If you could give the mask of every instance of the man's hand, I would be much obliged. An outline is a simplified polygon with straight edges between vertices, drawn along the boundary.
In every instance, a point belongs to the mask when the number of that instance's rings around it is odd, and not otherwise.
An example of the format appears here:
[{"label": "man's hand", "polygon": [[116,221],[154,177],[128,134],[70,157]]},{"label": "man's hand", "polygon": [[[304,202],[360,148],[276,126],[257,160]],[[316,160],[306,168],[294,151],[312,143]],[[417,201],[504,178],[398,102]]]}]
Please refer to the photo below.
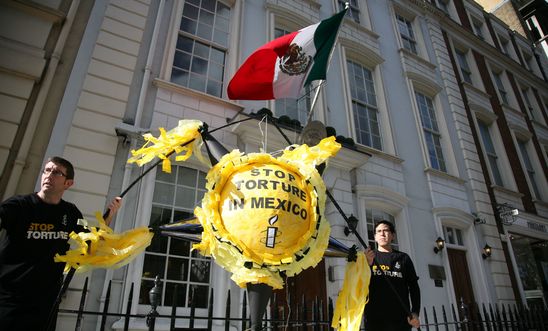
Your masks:
[{"label": "man's hand", "polygon": [[407,319],[409,324],[413,327],[417,329],[420,327],[420,321],[419,316],[415,313],[411,313],[411,316],[408,316]]},{"label": "man's hand", "polygon": [[369,265],[371,266],[373,263],[375,255],[374,251],[372,250],[368,247],[365,251],[365,255],[367,259]]},{"label": "man's hand", "polygon": [[105,219],[105,223],[109,226],[112,220],[112,219],[121,206],[122,204],[122,198],[120,197],[115,197],[111,202],[108,207],[108,209],[109,209],[107,218]]}]

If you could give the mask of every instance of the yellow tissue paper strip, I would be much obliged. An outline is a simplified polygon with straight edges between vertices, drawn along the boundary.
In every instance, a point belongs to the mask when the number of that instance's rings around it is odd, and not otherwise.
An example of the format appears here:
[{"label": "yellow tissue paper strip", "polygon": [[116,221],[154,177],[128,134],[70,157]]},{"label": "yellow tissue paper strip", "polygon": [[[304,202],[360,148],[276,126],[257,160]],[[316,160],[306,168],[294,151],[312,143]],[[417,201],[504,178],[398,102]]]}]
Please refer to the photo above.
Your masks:
[{"label": "yellow tissue paper strip", "polygon": [[55,262],[66,262],[65,271],[74,268],[78,272],[84,272],[96,268],[118,268],[129,263],[150,245],[153,234],[148,228],[144,227],[132,229],[120,234],[115,234],[111,228],[106,225],[104,220],[98,211],[96,214],[97,221],[79,220],[79,224],[83,225],[90,232],[71,233],[69,241],[71,245],[71,249],[64,255],[57,254],[54,259]]},{"label": "yellow tissue paper strip", "polygon": [[[156,157],[162,159],[162,170],[167,173],[171,173],[171,162],[168,157],[173,153],[177,155],[175,161],[184,161],[190,157],[194,152],[199,160],[204,162],[204,158],[200,155],[200,148],[202,141],[199,130],[203,123],[197,120],[180,120],[178,126],[166,132],[165,128],[159,128],[160,134],[157,138],[149,133],[142,135],[146,142],[140,149],[131,151],[133,156],[127,160],[128,163],[136,163],[141,166],[151,161]],[[180,146],[186,143],[188,143],[184,146]]]},{"label": "yellow tissue paper strip", "polygon": [[362,319],[362,315],[366,304],[368,300],[369,287],[371,275],[371,271],[364,253],[358,252],[356,261],[347,263],[344,283],[337,299],[335,310],[333,314],[332,327],[340,331],[355,331],[359,330]]}]

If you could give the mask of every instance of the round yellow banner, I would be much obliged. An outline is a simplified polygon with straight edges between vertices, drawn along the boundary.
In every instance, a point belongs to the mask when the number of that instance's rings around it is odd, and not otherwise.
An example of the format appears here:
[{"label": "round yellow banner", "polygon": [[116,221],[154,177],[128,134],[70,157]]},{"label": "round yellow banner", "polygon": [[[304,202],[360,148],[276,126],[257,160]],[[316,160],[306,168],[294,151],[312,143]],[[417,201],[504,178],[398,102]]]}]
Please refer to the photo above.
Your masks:
[{"label": "round yellow banner", "polygon": [[321,260],[328,244],[330,228],[324,216],[325,196],[325,186],[315,166],[324,162],[331,156],[335,155],[340,147],[335,141],[334,136],[323,140],[313,148],[303,145],[286,149],[278,159],[266,153],[257,153],[245,154],[235,150],[225,156],[208,172],[206,190],[201,207],[197,207],[194,212],[204,229],[202,235],[201,242],[192,246],[203,254],[213,256],[218,264],[233,274],[232,279],[243,288],[248,283],[264,283],[276,288],[283,288],[282,272],[290,277],[299,273],[306,268],[313,267]]},{"label": "round yellow banner", "polygon": [[258,255],[269,260],[282,260],[293,256],[308,240],[316,222],[313,214],[309,213],[310,201],[309,187],[302,176],[277,164],[252,164],[244,167],[231,175],[221,192],[221,218],[226,231],[243,244],[242,247],[248,255]]}]

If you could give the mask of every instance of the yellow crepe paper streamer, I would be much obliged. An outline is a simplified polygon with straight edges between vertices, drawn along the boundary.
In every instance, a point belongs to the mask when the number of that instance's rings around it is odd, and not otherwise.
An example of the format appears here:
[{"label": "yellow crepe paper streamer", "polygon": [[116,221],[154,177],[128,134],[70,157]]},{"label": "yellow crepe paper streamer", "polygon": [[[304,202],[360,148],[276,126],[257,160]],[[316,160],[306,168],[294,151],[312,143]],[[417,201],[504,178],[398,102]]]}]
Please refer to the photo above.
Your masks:
[{"label": "yellow crepe paper streamer", "polygon": [[64,255],[57,254],[54,258],[55,262],[66,262],[65,271],[74,268],[78,272],[84,272],[96,268],[118,268],[129,263],[150,245],[153,234],[148,228],[144,227],[132,229],[120,234],[115,234],[111,228],[107,226],[99,211],[96,215],[97,221],[90,221],[83,219],[79,220],[79,224],[85,227],[90,232],[71,233],[69,241],[72,248]]},{"label": "yellow crepe paper streamer", "polygon": [[[127,160],[128,163],[136,163],[141,166],[151,161],[156,157],[162,159],[162,170],[167,173],[171,173],[171,163],[168,157],[173,153],[177,154],[175,161],[185,161],[195,152],[198,159],[207,165],[207,163],[200,153],[200,147],[202,142],[199,130],[203,123],[197,120],[180,120],[178,126],[166,132],[165,128],[159,128],[160,134],[157,138],[149,133],[142,135],[146,142],[140,149],[131,151],[133,156]],[[180,146],[192,140],[194,141],[184,146]]]},{"label": "yellow crepe paper streamer", "polygon": [[331,326],[340,331],[355,331],[359,330],[362,319],[362,315],[366,304],[368,301],[369,286],[371,275],[371,271],[364,253],[358,252],[356,261],[347,263],[346,270],[343,286],[338,296]]},{"label": "yellow crepe paper streamer", "polygon": [[[211,255],[219,265],[233,274],[232,278],[239,286],[244,287],[246,283],[264,283],[276,289],[283,288],[284,283],[279,273],[284,271],[287,276],[293,276],[307,268],[316,266],[322,258],[329,241],[330,227],[324,216],[325,196],[325,188],[322,178],[315,169],[316,165],[326,161],[328,157],[335,155],[340,147],[333,136],[322,140],[317,146],[311,147],[304,145],[289,148],[277,159],[266,153],[244,154],[236,150],[226,155],[208,172],[206,187],[208,191],[204,196],[201,207],[195,208],[195,214],[204,228],[201,242],[192,246],[204,255]],[[231,181],[232,177],[241,172],[262,167],[267,168],[282,169],[287,173],[295,173],[306,183],[306,192],[309,204],[307,212],[311,226],[293,245],[286,243],[288,252],[292,255],[274,255],[249,249],[244,243],[253,238],[243,238],[237,233],[232,233],[227,230],[225,222],[221,215],[223,190],[226,185],[235,185]],[[250,222],[249,228],[255,226],[249,219],[240,219],[241,222]],[[249,235],[251,229],[245,229],[245,223],[239,225]],[[258,237],[265,233],[254,233]],[[279,215],[273,210],[274,217]]]}]

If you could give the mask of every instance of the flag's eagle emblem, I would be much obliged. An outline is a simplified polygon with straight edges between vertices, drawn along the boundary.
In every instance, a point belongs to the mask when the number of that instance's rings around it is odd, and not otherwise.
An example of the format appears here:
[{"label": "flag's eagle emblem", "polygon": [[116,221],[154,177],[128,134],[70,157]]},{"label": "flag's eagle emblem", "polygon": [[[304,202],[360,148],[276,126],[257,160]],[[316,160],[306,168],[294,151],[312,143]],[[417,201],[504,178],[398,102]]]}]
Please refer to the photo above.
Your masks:
[{"label": "flag's eagle emblem", "polygon": [[298,75],[302,74],[306,72],[311,62],[312,58],[311,56],[307,55],[302,51],[302,47],[294,43],[288,47],[288,48],[284,56],[280,60],[279,67],[281,71],[289,75]]}]

